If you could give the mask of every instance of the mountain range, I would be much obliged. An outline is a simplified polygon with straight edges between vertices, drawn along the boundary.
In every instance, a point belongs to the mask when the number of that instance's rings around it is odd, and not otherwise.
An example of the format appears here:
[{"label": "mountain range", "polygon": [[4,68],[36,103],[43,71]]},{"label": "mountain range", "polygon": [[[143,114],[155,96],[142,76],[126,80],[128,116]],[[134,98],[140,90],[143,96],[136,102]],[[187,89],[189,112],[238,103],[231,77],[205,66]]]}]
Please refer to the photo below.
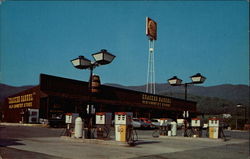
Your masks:
[{"label": "mountain range", "polygon": [[[197,107],[198,111],[205,113],[226,113],[231,113],[235,112],[237,103],[240,103],[248,107],[249,107],[249,86],[245,85],[237,85],[226,84],[222,85],[212,86],[207,87],[194,85],[189,85],[187,89],[187,95],[188,100],[197,101]],[[184,99],[184,86],[172,86],[168,84],[156,84],[156,94],[165,95],[170,97],[174,97]],[[0,104],[3,105],[4,99],[9,96],[30,88],[35,86],[26,86],[16,87],[3,84],[0,84]],[[125,86],[117,84],[111,84],[107,83],[106,85],[126,89],[134,90],[142,92],[145,92],[146,88],[146,85],[136,86]]]},{"label": "mountain range", "polygon": [[4,101],[5,98],[9,96],[17,93],[30,88],[35,87],[33,86],[24,86],[16,87],[3,84],[0,83],[0,104],[2,105]]},{"label": "mountain range", "polygon": [[[245,85],[241,85],[223,84],[224,85],[211,86],[207,87],[201,86],[192,85],[188,85],[188,94],[190,94],[198,96],[215,97],[224,99],[237,102],[238,103],[242,103],[247,104],[249,101],[249,86]],[[168,84],[156,84],[156,94],[165,94],[180,93],[182,94],[185,90],[184,86],[172,86]],[[105,84],[112,86],[121,88],[134,90],[143,92],[147,89],[145,85],[139,86],[126,86],[115,84]],[[184,96],[184,94],[183,94],[183,98]]]},{"label": "mountain range", "polygon": [[[225,84],[221,85],[211,86],[207,87],[194,85],[188,85],[187,92],[187,100],[197,101],[197,110],[203,113],[210,114],[230,113],[233,114],[236,112],[236,105],[240,103],[247,107],[249,107],[249,86],[245,85],[240,85]],[[172,86],[168,84],[156,84],[156,94],[164,95],[168,96],[173,97],[184,99],[185,95],[185,93],[184,95],[185,90],[184,86]],[[126,86],[115,84],[105,84],[111,86],[140,91],[144,92],[146,89],[146,85],[136,86]]]}]

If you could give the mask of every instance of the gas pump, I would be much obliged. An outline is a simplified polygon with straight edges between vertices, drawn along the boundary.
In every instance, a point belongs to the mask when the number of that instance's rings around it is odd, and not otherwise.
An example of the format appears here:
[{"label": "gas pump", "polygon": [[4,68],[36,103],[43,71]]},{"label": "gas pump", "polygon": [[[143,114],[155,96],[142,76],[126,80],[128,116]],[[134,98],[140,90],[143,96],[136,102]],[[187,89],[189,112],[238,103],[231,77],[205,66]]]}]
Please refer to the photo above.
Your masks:
[{"label": "gas pump", "polygon": [[218,118],[210,118],[209,121],[209,138],[211,138],[218,139],[219,137],[219,126],[220,122]]},{"label": "gas pump", "polygon": [[203,123],[201,119],[199,118],[192,118],[191,121],[192,135],[194,137],[201,137],[202,135],[202,131]]},{"label": "gas pump", "polygon": [[65,122],[67,125],[66,131],[65,134],[67,136],[71,136],[73,132],[73,126],[74,128],[76,118],[80,116],[79,115],[78,113],[66,113],[65,116]]},{"label": "gas pump", "polygon": [[165,136],[171,136],[171,125],[172,119],[166,118],[160,118],[160,135]]},{"label": "gas pump", "polygon": [[116,112],[115,115],[115,140],[118,141],[126,142],[130,145],[134,145],[135,140],[134,139],[133,129],[132,122],[133,113],[131,112]]},{"label": "gas pump", "polygon": [[112,123],[112,113],[104,112],[97,112],[96,115],[96,123],[97,131],[96,129],[97,133],[96,131],[97,134],[97,138],[101,139],[105,138],[109,138],[111,125]]}]

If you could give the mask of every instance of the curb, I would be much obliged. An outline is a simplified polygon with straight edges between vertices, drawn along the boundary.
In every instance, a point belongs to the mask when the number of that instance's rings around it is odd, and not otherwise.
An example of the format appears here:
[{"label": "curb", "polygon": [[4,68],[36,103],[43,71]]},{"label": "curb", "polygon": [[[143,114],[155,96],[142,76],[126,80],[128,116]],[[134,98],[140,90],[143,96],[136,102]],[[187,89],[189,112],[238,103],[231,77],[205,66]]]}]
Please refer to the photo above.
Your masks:
[{"label": "curb", "polygon": [[215,139],[211,138],[198,138],[188,137],[172,136],[161,136],[158,138],[163,139],[169,139],[187,141],[192,141],[196,142],[194,141],[198,142],[196,141],[211,143],[221,143],[232,144],[245,142],[249,142],[249,140],[247,139],[239,139],[229,138],[225,140],[222,138]]},{"label": "curb", "polygon": [[225,130],[227,131],[231,132],[229,131],[234,132],[249,132],[250,130]]},{"label": "curb", "polygon": [[50,127],[46,124],[34,124],[20,123],[7,123],[3,122],[5,123],[1,122],[0,125],[5,126],[22,126],[37,127]]},{"label": "curb", "polygon": [[65,136],[61,136],[60,138],[64,140],[69,141],[83,143],[96,144],[111,145],[127,146],[129,145],[125,142],[121,142],[112,140],[108,140],[94,139],[90,139],[76,138]]},{"label": "curb", "polygon": [[198,141],[196,140],[201,141],[214,142],[218,142],[225,141],[221,138],[215,139],[211,138],[207,138],[195,137],[197,138],[193,137],[187,137],[173,136],[160,136],[159,138],[165,139],[163,138],[168,139],[172,139],[185,140],[189,140]]}]

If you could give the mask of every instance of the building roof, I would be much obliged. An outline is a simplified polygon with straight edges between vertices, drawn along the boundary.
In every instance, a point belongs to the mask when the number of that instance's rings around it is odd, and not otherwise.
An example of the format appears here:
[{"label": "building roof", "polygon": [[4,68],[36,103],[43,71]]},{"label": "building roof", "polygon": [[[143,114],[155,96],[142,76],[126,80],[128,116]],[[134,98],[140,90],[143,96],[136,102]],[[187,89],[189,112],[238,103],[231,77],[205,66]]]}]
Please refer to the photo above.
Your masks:
[{"label": "building roof", "polygon": [[59,77],[44,74],[40,74],[40,90],[45,93],[49,95],[59,96],[67,98],[73,98],[84,101],[90,101],[98,103],[114,105],[120,105],[127,106],[140,107],[160,109],[174,110],[178,111],[187,110],[191,111],[196,112],[196,102],[190,101],[186,101],[182,99],[174,98],[166,96],[158,95],[151,94],[127,89],[103,85],[100,86],[100,91],[98,94],[90,95],[89,86],[89,82],[75,80]]}]

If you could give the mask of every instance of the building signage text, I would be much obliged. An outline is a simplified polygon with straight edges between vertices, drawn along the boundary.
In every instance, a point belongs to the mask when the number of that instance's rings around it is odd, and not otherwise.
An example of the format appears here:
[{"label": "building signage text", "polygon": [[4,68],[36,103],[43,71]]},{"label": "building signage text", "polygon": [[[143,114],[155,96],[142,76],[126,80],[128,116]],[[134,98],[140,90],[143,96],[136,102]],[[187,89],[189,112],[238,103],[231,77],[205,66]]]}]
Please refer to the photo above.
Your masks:
[{"label": "building signage text", "polygon": [[12,97],[9,97],[8,99],[9,109],[23,108],[26,107],[32,107],[33,95],[34,94],[26,94],[24,95]]},{"label": "building signage text", "polygon": [[142,94],[142,103],[145,104],[150,105],[154,105],[162,108],[165,107],[170,107],[171,101],[171,99],[166,97],[155,96],[155,95]]}]

